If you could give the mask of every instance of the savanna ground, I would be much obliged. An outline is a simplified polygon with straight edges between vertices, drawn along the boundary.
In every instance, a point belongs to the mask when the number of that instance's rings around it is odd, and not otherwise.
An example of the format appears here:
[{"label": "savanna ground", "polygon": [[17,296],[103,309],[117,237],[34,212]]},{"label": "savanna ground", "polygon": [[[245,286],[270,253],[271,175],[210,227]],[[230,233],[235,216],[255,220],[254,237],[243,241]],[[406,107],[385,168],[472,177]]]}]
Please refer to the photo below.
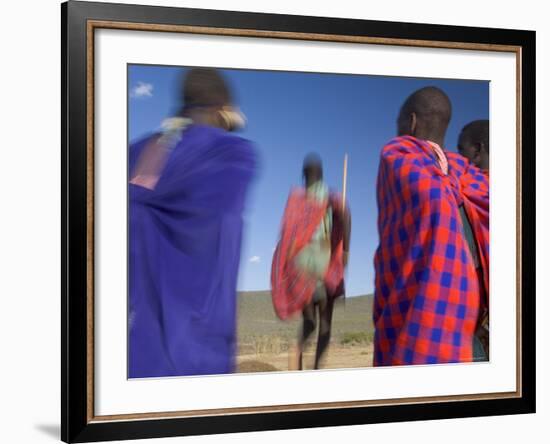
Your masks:
[{"label": "savanna ground", "polygon": [[[301,329],[301,315],[294,320],[284,321],[279,320],[274,311],[269,290],[260,292],[239,292],[238,309],[238,348],[237,363],[239,372],[285,371],[294,369],[295,350],[298,334]],[[372,313],[372,294],[345,299],[341,298],[335,304],[333,316],[331,341],[322,364],[321,368],[349,368],[368,367],[372,365],[373,336]],[[318,331],[312,335],[309,345],[304,352],[304,369],[312,369]]]}]

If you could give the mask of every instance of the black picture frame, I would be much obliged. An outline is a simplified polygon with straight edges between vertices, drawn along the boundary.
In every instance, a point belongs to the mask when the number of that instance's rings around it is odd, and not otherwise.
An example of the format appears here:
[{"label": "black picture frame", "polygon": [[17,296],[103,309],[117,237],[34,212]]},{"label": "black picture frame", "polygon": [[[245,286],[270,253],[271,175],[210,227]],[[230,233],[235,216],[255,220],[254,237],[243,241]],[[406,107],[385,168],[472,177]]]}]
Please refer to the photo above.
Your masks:
[{"label": "black picture frame", "polygon": [[[527,31],[299,16],[69,1],[61,5],[62,103],[62,163],[61,167],[62,201],[62,289],[61,338],[62,344],[61,437],[64,442],[83,442],[299,428],[498,415],[535,413],[535,103],[535,32]],[[253,412],[224,415],[98,421],[90,413],[90,374],[93,370],[88,359],[90,338],[93,333],[93,322],[90,318],[88,294],[90,288],[89,255],[90,226],[89,159],[87,150],[90,140],[87,80],[91,74],[88,63],[88,25],[91,20],[98,21],[202,27],[273,32],[442,42],[442,46],[459,42],[463,44],[508,45],[520,48],[521,106],[520,210],[521,224],[521,300],[520,345],[521,349],[520,396],[473,400],[346,407],[285,411]]]}]

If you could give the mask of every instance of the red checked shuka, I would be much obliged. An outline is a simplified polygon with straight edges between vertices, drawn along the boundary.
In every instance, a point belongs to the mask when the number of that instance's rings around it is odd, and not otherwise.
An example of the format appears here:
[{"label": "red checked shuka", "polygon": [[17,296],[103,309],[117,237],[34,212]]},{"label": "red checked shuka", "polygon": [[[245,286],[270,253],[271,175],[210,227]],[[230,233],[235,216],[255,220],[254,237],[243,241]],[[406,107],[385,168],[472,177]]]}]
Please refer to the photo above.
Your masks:
[{"label": "red checked shuka", "polygon": [[[489,183],[487,175],[458,154],[446,152],[447,174],[442,169],[440,160],[430,142],[407,136],[393,139],[382,150],[377,183],[379,246],[375,254],[375,297],[373,315],[375,327],[374,366],[463,362],[472,361],[472,342],[482,302],[481,294],[489,295]],[[462,205],[471,225],[477,248],[480,272],[476,271],[472,254],[465,237],[460,211]]]},{"label": "red checked shuka", "polygon": [[337,193],[331,192],[326,202],[322,203],[308,198],[304,188],[295,188],[290,193],[282,220],[281,236],[273,256],[271,276],[272,298],[275,311],[279,318],[286,319],[302,312],[303,308],[311,301],[316,287],[317,279],[300,270],[295,261],[297,255],[310,241],[314,233],[325,214],[328,206],[332,206],[333,212],[332,230],[330,237],[331,251],[329,264],[323,280],[329,298],[335,298],[344,294],[344,274],[343,255],[344,217],[342,209],[342,197]]}]

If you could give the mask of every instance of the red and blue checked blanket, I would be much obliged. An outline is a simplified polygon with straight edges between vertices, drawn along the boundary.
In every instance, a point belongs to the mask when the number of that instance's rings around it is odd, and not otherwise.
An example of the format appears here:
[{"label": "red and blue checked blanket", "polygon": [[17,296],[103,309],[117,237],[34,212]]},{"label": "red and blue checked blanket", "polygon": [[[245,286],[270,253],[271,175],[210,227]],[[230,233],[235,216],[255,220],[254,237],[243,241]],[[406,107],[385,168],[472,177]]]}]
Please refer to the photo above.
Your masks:
[{"label": "red and blue checked blanket", "polygon": [[330,205],[333,210],[333,217],[331,237],[331,257],[324,281],[329,298],[335,298],[344,294],[343,237],[343,222],[342,199],[338,193],[330,192],[327,202],[321,203],[316,200],[306,197],[305,188],[294,188],[290,193],[283,216],[281,230],[281,235],[273,256],[271,275],[272,299],[275,311],[278,317],[284,320],[300,312],[311,300],[316,287],[317,280],[310,275],[299,270],[295,265],[296,256],[310,241]]},{"label": "red and blue checked blanket", "polygon": [[[485,294],[489,295],[489,186],[488,175],[457,154],[446,152],[449,165],[448,175],[444,174],[429,143],[409,136],[394,138],[382,149],[377,186],[379,245],[375,255],[375,295],[373,317],[375,327],[374,366],[464,362],[472,360],[472,340],[480,308],[480,285],[485,286]],[[462,204],[471,225],[479,252],[482,278],[480,283],[464,233],[459,208]]]}]

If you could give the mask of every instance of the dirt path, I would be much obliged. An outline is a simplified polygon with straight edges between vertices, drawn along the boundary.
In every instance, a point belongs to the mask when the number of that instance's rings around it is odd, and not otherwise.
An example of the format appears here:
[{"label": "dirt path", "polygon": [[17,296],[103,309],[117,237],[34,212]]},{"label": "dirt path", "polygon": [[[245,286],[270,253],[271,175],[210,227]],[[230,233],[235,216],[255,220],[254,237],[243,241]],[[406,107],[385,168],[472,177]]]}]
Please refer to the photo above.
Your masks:
[{"label": "dirt path", "polygon": [[[366,345],[357,345],[351,346],[331,345],[328,350],[323,363],[322,368],[330,369],[343,368],[355,368],[368,367],[372,366],[373,353],[372,344]],[[242,354],[237,356],[237,361],[239,372],[287,371],[294,368],[293,362],[294,352],[293,350],[289,352],[273,353],[264,353]],[[304,365],[305,369],[310,369],[313,367],[314,355],[314,349],[311,348],[304,353]]]}]

